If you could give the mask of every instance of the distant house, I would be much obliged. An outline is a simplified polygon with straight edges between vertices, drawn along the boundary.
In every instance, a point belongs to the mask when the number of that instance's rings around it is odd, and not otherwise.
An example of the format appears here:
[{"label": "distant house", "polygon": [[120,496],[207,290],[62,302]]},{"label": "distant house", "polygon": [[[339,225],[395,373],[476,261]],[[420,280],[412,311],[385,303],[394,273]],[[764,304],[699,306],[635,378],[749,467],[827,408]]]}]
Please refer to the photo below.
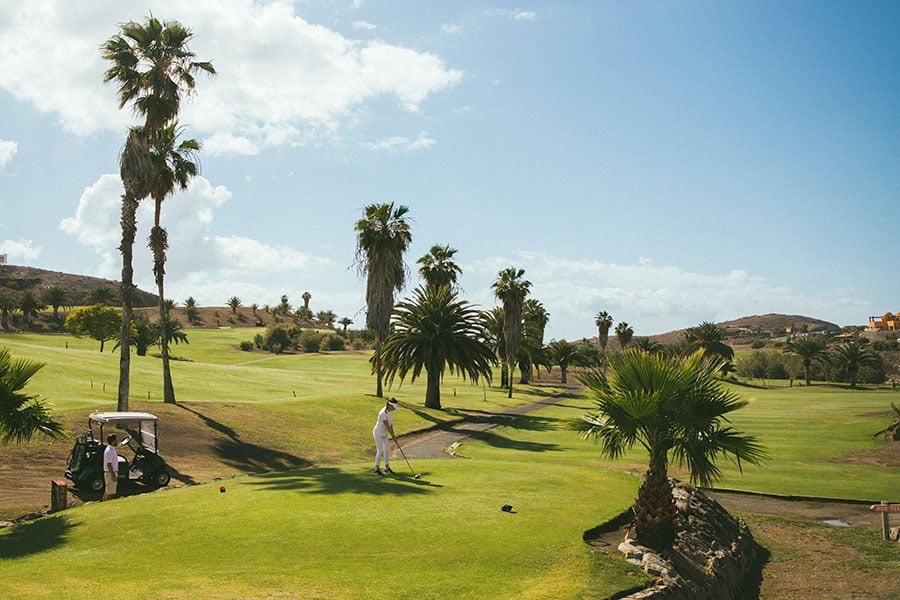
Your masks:
[{"label": "distant house", "polygon": [[890,312],[886,312],[885,314],[879,317],[877,316],[870,316],[867,329],[870,331],[896,331],[900,330],[900,312],[894,314]]}]

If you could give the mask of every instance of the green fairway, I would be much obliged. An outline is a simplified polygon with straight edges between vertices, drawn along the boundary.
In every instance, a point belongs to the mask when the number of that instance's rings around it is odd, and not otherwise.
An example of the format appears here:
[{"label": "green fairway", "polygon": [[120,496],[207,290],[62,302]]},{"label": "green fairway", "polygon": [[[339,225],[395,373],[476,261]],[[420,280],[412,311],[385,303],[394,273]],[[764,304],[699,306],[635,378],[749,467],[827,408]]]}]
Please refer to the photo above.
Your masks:
[{"label": "green fairway", "polygon": [[[135,593],[136,587],[155,597],[228,598],[265,597],[292,598],[349,598],[382,597],[413,598],[604,597],[644,580],[622,560],[591,552],[581,539],[582,532],[628,507],[635,493],[638,479],[601,466],[594,449],[575,438],[564,424],[583,409],[579,403],[519,417],[513,424],[460,447],[465,459],[414,461],[415,468],[424,473],[421,482],[406,477],[380,480],[370,475],[368,462],[228,479],[224,495],[215,483],[85,506],[0,534],[0,597],[33,598],[65,595],[77,589],[80,594],[118,597]],[[503,503],[513,504],[516,514],[500,512]]]}]

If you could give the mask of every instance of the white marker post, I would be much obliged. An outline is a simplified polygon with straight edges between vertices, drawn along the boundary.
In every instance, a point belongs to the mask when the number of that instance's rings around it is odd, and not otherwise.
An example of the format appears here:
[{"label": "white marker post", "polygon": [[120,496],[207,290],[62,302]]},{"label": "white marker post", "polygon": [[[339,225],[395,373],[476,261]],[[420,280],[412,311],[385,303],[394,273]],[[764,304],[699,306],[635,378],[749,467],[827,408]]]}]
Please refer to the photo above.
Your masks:
[{"label": "white marker post", "polygon": [[890,521],[889,517],[890,513],[900,513],[900,504],[889,504],[883,500],[880,505],[872,505],[869,509],[873,512],[882,514],[882,520],[883,538],[886,542],[890,540]]}]

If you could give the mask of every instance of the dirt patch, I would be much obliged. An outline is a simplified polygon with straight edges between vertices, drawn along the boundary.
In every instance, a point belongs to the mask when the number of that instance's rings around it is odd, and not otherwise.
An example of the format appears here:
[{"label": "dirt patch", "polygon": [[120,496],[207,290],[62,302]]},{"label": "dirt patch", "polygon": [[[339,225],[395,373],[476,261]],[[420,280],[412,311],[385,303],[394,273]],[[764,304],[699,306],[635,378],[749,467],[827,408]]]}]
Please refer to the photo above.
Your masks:
[{"label": "dirt patch", "polygon": [[761,515],[778,516],[813,522],[819,522],[826,519],[838,519],[854,525],[868,524],[873,526],[880,523],[880,516],[870,511],[868,505],[857,503],[824,502],[789,500],[747,494],[720,492],[707,492],[711,496],[731,512],[743,512]]},{"label": "dirt patch", "polygon": [[900,467],[900,442],[894,441],[888,441],[880,448],[873,450],[857,451],[840,458],[839,461],[848,463],[879,466],[894,467]]}]

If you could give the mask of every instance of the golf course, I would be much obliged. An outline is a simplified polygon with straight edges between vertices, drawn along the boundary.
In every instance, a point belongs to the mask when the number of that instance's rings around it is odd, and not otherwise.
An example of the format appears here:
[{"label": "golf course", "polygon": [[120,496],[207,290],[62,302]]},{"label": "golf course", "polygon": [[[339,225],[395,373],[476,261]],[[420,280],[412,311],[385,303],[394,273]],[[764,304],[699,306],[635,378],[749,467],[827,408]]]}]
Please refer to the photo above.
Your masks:
[{"label": "golf course", "polygon": [[[372,594],[400,597],[606,597],[641,584],[647,577],[622,560],[591,550],[581,539],[581,533],[625,511],[632,503],[646,460],[637,449],[612,462],[568,426],[592,407],[584,392],[549,380],[518,388],[511,401],[499,387],[474,386],[448,375],[443,384],[445,410],[424,409],[420,383],[390,389],[406,407],[397,413],[398,436],[468,416],[497,412],[557,394],[567,395],[559,403],[518,417],[458,447],[459,458],[412,459],[418,481],[395,456],[396,476],[383,479],[371,476],[371,422],[380,402],[372,396],[367,352],[279,355],[240,352],[236,347],[248,330],[191,330],[190,345],[178,345],[173,370],[179,384],[180,405],[163,405],[154,373],[160,360],[151,356],[132,359],[132,384],[136,394],[151,393],[133,404],[159,416],[160,451],[186,485],[103,503],[92,503],[0,532],[0,595],[13,598],[51,597],[77,587],[91,594],[127,594],[131,584],[118,570],[103,569],[110,546],[125,563],[139,556],[141,572],[165,573],[153,583],[160,597],[365,597]],[[808,388],[731,386],[750,403],[733,417],[735,424],[764,438],[769,456],[763,467],[724,465],[719,487],[792,495],[899,500],[897,463],[871,434],[883,424],[887,408],[900,394],[886,389],[853,390],[818,384]],[[96,342],[65,336],[4,333],[0,342],[18,357],[47,362],[28,390],[46,397],[67,425],[67,436],[4,448],[2,487],[35,488],[34,506],[16,505],[5,492],[5,514],[37,508],[47,498],[50,478],[61,476],[71,440],[81,429],[89,412],[115,408],[114,382],[117,354],[98,352]],[[499,511],[508,502],[515,513]],[[391,578],[378,576],[389,567]]]}]

